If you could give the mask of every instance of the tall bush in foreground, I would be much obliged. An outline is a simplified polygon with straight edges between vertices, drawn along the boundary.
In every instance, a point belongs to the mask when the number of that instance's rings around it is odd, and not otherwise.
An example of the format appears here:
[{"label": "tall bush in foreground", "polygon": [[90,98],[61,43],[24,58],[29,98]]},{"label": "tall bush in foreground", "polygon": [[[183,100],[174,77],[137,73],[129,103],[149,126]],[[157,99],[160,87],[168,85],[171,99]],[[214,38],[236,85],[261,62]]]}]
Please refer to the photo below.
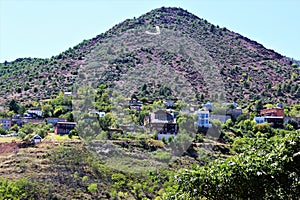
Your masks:
[{"label": "tall bush in foreground", "polygon": [[277,135],[270,138],[249,138],[242,142],[241,153],[228,158],[225,160],[218,160],[202,167],[196,166],[191,170],[182,170],[178,175],[174,177],[174,185],[164,197],[166,199],[200,199],[204,197],[208,199],[297,199],[300,195],[300,181],[299,177],[300,173],[300,131],[289,132],[283,136]]}]

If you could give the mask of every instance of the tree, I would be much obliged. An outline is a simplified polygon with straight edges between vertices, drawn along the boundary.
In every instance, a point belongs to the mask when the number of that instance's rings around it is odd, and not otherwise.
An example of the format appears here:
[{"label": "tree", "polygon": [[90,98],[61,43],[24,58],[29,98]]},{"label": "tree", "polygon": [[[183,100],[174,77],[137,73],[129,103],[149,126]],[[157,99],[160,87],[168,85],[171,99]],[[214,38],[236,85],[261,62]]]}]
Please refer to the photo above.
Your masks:
[{"label": "tree", "polygon": [[21,93],[22,91],[23,90],[19,87],[14,90],[18,93]]},{"label": "tree", "polygon": [[100,126],[102,129],[102,130],[107,131],[109,128],[114,122],[114,119],[109,113],[107,114],[103,117],[99,118],[99,122]]},{"label": "tree", "polygon": [[29,134],[33,134],[35,129],[36,125],[30,122],[31,123],[27,123],[22,126],[19,130],[27,135]]},{"label": "tree", "polygon": [[282,96],[283,95],[282,90],[282,89],[281,85],[278,85],[277,88],[277,96]]},{"label": "tree", "polygon": [[72,112],[68,112],[66,115],[66,120],[70,122],[74,122],[74,116]]},{"label": "tree", "polygon": [[255,106],[256,112],[258,115],[260,112],[263,108],[263,104],[261,100],[259,100],[257,101],[256,102]]},{"label": "tree", "polygon": [[16,124],[14,124],[10,129],[10,131],[18,132],[19,130],[19,126]]},{"label": "tree", "polygon": [[13,111],[14,113],[18,113],[20,107],[16,100],[14,99],[13,99],[9,102],[9,106],[8,106],[10,111]]},{"label": "tree", "polygon": [[78,136],[77,130],[73,129],[75,130],[71,130],[68,135],[69,138],[72,138],[74,136]]},{"label": "tree", "polygon": [[292,125],[292,130],[296,130],[298,127],[298,122],[293,119],[292,119],[288,121],[288,123],[291,127]]},{"label": "tree", "polygon": [[45,122],[43,123],[42,123],[35,127],[34,132],[39,135],[43,138],[47,136],[47,135],[50,131],[50,129],[51,125],[49,123],[48,126]]},{"label": "tree", "polygon": [[53,107],[49,104],[44,104],[43,106],[42,104],[42,109],[43,117],[52,117],[53,113]]},{"label": "tree", "polygon": [[[0,127],[0,135],[5,135],[9,132],[8,131]],[[0,123],[0,125],[1,125],[1,124]]]}]

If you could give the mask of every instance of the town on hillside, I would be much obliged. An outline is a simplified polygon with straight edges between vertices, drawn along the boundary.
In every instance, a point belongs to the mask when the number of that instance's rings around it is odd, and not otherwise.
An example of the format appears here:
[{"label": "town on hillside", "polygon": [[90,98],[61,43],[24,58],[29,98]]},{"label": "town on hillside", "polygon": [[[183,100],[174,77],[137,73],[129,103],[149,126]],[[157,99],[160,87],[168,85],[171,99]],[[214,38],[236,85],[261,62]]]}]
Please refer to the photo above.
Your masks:
[{"label": "town on hillside", "polygon": [[[123,116],[123,118],[129,117],[133,123],[126,122],[117,124],[117,120],[112,116],[117,113],[113,113],[106,107],[110,104],[107,99],[101,99],[101,94],[95,105],[102,104],[102,107],[89,108],[86,113],[81,113],[80,118],[75,120],[72,111],[72,92],[61,93],[55,98],[41,103],[37,106],[26,109],[13,100],[6,106],[6,110],[1,110],[2,118],[0,118],[1,130],[1,137],[20,136],[23,140],[26,135],[31,135],[31,142],[40,142],[47,134],[39,135],[37,130],[31,133],[23,133],[21,128],[29,125],[36,126],[45,126],[49,127],[49,131],[59,135],[75,135],[84,136],[85,133],[81,133],[82,129],[76,127],[78,122],[82,126],[89,126],[88,122],[99,122],[99,133],[95,132],[96,135],[100,133],[100,129],[108,132],[108,139],[114,139],[114,133],[122,134],[123,138],[125,133],[148,130],[148,133],[154,133],[154,139],[166,141],[167,140],[171,141],[179,132],[183,133],[185,128],[189,128],[189,131],[204,134],[217,123],[223,124],[230,120],[236,121],[239,118],[250,119],[258,125],[265,124],[269,124],[272,128],[283,129],[292,126],[296,129],[299,129],[300,117],[292,116],[286,116],[283,105],[279,103],[275,105],[268,104],[266,108],[261,104],[259,109],[254,112],[249,112],[249,109],[243,109],[233,102],[213,103],[209,101],[200,105],[191,105],[186,109],[182,109],[183,102],[177,99],[170,100],[158,99],[154,101],[139,100],[135,95],[126,100],[124,112],[128,116]],[[183,116],[193,116],[192,121],[190,121],[188,127],[180,124]]]}]

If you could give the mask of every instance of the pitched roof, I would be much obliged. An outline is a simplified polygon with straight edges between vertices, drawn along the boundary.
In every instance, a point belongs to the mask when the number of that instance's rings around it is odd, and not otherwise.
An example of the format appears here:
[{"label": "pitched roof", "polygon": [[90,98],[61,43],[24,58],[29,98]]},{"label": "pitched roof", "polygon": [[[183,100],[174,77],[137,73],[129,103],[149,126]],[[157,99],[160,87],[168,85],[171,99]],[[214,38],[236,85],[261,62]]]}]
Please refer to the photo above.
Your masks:
[{"label": "pitched roof", "polygon": [[42,137],[37,134],[35,136],[30,139],[42,139]]}]

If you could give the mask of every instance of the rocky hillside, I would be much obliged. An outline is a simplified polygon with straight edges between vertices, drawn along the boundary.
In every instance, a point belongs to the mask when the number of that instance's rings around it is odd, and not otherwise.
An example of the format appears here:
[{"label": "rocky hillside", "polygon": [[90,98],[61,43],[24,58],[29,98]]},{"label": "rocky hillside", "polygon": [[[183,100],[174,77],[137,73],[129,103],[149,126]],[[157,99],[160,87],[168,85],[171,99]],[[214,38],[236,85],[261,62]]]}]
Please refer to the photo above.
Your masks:
[{"label": "rocky hillside", "polygon": [[46,59],[34,59],[30,58],[18,59],[13,62],[5,62],[0,65],[0,99],[3,104],[14,97],[20,101],[35,101],[49,98],[60,91],[71,91],[78,85],[91,84],[95,86],[100,83],[105,83],[127,95],[135,92],[143,86],[148,88],[165,86],[171,90],[173,95],[177,97],[190,96],[197,101],[210,100],[229,100],[241,103],[252,102],[258,99],[263,99],[267,102],[274,102],[299,103],[300,91],[299,85],[300,81],[300,75],[299,64],[239,34],[212,24],[180,8],[166,8],[162,7],[149,12],[137,18],[128,19],[90,40],[85,40],[78,45],[56,56]]}]

